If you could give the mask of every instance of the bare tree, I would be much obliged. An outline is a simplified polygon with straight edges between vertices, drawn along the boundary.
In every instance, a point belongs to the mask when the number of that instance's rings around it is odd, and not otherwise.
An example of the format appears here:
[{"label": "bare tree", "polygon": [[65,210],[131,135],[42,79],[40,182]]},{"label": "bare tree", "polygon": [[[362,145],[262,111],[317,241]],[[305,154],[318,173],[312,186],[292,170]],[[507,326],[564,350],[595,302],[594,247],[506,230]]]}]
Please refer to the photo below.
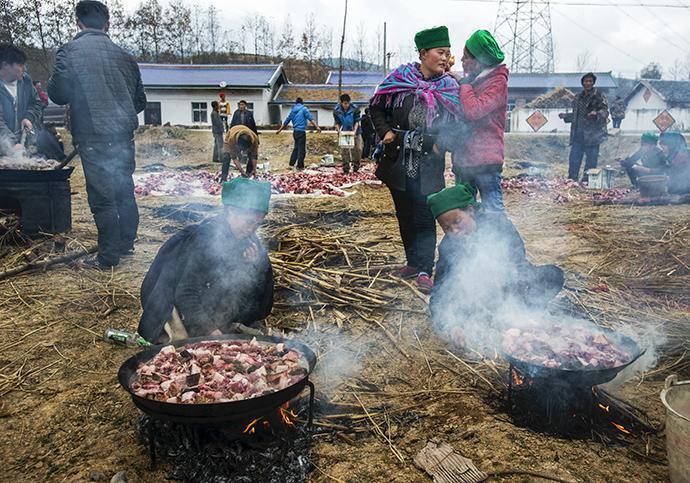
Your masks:
[{"label": "bare tree", "polygon": [[316,64],[323,50],[322,39],[319,33],[319,28],[317,25],[314,14],[310,13],[307,17],[298,49],[302,60],[306,61],[309,74],[309,82],[314,82],[315,70]]},{"label": "bare tree", "polygon": [[686,80],[690,79],[690,53],[683,59],[678,57],[671,66],[667,70],[670,79],[675,80]]},{"label": "bare tree", "polygon": [[277,56],[280,60],[291,59],[296,55],[296,49],[292,24],[289,14],[285,19],[282,28],[279,40],[277,46]]},{"label": "bare tree", "polygon": [[217,51],[217,47],[220,40],[222,43],[222,30],[218,20],[218,10],[211,4],[206,11],[207,18],[206,31],[208,38],[208,44],[211,54],[215,54]]},{"label": "bare tree", "polygon": [[256,14],[246,16],[243,27],[244,32],[249,35],[252,45],[252,52],[255,57],[255,63],[260,55],[267,56],[273,56],[275,53],[275,37],[272,26],[264,16]]},{"label": "bare tree", "polygon": [[191,16],[192,17],[191,9],[184,4],[183,0],[172,0],[165,11],[164,20],[164,24],[169,34],[166,39],[166,48],[170,51],[183,62],[190,53],[192,40]]},{"label": "bare tree", "polygon": [[598,69],[598,59],[592,56],[591,51],[585,50],[579,54],[576,58],[576,72],[595,71]]},{"label": "bare tree", "polygon": [[364,22],[360,22],[357,27],[354,38],[352,43],[353,47],[352,55],[356,63],[356,68],[359,70],[364,70],[371,61],[371,52],[368,46],[369,45],[369,41],[367,33],[367,28]]},{"label": "bare tree", "polygon": [[194,4],[191,9],[191,29],[192,49],[194,56],[198,57],[204,54],[206,50],[206,41],[205,22],[202,16],[202,9],[198,4]]},{"label": "bare tree", "polygon": [[166,37],[167,32],[162,21],[163,17],[163,9],[158,0],[143,0],[133,14],[133,23],[136,28],[137,33],[145,43],[140,44],[143,56],[150,51],[153,60],[158,63],[162,49],[167,42]]},{"label": "bare tree", "polygon": [[0,42],[15,43],[19,43],[20,39],[26,39],[29,30],[27,22],[18,22],[17,19],[23,17],[22,12],[25,8],[18,0],[0,0]]}]

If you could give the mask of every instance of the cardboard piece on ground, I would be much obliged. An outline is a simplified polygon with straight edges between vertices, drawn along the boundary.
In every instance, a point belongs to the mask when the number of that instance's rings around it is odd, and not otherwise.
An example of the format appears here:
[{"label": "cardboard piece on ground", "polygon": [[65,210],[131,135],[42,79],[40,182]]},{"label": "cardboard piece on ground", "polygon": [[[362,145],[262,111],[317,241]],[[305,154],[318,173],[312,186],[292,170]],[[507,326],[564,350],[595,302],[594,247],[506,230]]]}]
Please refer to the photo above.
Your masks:
[{"label": "cardboard piece on ground", "polygon": [[415,456],[414,461],[415,465],[432,476],[434,483],[478,483],[487,479],[487,474],[477,469],[473,462],[457,453],[451,445],[443,442],[431,441]]}]

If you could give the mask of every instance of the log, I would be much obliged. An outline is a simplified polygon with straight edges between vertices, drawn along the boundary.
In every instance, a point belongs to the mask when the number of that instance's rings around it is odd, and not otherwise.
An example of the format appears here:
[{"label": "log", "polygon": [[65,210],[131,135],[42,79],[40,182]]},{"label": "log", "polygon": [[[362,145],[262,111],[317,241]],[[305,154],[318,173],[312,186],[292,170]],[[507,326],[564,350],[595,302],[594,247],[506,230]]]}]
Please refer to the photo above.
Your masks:
[{"label": "log", "polygon": [[37,262],[32,262],[1,272],[0,273],[0,280],[31,270],[42,269],[48,268],[54,265],[69,262],[77,259],[83,256],[94,253],[98,250],[98,246],[92,246],[85,251],[81,251]]}]

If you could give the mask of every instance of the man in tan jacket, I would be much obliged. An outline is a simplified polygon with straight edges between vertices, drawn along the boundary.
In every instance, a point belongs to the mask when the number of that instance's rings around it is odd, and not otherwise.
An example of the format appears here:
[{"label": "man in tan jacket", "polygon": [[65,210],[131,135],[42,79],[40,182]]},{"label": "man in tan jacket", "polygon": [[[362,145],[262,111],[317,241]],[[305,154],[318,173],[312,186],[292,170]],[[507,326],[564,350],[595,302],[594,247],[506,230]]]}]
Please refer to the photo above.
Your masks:
[{"label": "man in tan jacket", "polygon": [[[228,175],[231,159],[243,177],[254,177],[256,173],[259,141],[258,135],[245,125],[235,125],[226,133],[223,148],[223,162],[221,176],[221,182],[226,182]],[[246,162],[246,169],[241,165]]]}]

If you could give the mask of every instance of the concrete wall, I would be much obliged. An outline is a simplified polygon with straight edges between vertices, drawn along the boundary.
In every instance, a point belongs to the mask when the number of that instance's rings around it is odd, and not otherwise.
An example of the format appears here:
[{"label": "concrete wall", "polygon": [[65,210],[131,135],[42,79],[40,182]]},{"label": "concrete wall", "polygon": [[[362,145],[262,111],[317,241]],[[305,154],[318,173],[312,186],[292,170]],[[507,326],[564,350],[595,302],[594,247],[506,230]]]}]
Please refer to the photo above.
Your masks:
[{"label": "concrete wall", "polygon": [[[666,109],[663,105],[658,108],[636,109],[627,109],[626,115],[621,124],[621,130],[634,132],[653,131],[659,131],[652,121]],[[571,126],[559,118],[558,114],[567,110],[565,109],[539,109],[548,121],[538,132],[542,133],[549,132],[569,132]],[[518,108],[513,110],[510,114],[510,131],[529,133],[534,132],[527,123],[525,119],[538,109]],[[671,129],[685,131],[690,131],[690,108],[670,108],[669,112],[677,122]],[[612,123],[607,126],[612,129]]]},{"label": "concrete wall", "polygon": [[[210,126],[211,101],[219,100],[218,89],[146,89],[147,98],[148,102],[161,102],[161,118],[162,124],[168,123],[179,125],[201,125]],[[270,124],[268,105],[271,95],[270,89],[240,90],[227,89],[226,98],[231,105],[234,113],[238,102],[242,99],[254,104],[253,108],[255,120],[258,125]],[[192,119],[192,102],[207,102],[207,123],[194,123]],[[144,113],[140,113],[139,118],[140,123],[144,124]]]},{"label": "concrete wall", "polygon": [[[317,123],[321,127],[334,127],[333,112],[333,106],[313,105],[307,105],[308,110],[309,109]],[[294,106],[292,105],[284,104],[280,106],[281,120],[280,122],[284,121]]]}]

